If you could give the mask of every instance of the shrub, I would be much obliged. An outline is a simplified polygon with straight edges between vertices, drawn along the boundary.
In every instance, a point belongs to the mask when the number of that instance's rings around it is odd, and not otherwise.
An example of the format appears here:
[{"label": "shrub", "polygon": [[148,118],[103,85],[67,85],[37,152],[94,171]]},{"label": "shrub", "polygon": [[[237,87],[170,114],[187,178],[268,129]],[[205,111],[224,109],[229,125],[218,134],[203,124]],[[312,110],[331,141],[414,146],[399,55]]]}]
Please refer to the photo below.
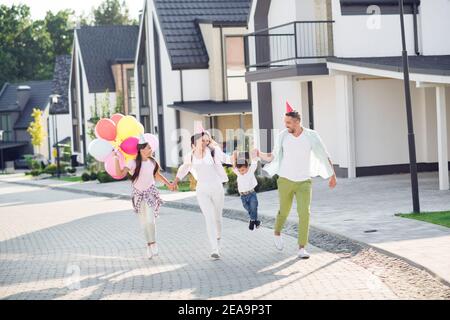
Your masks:
[{"label": "shrub", "polygon": [[100,183],[108,183],[116,181],[116,180],[111,177],[107,172],[103,171],[98,173],[97,178]]},{"label": "shrub", "polygon": [[55,164],[51,164],[49,165],[44,169],[44,173],[49,174],[51,174],[53,177],[57,172],[57,166]]},{"label": "shrub", "polygon": [[90,180],[94,181],[92,180],[97,180],[98,176],[99,175],[95,172],[91,172],[90,175]]},{"label": "shrub", "polygon": [[76,168],[71,167],[67,167],[69,168],[66,168],[66,172],[70,174],[75,174],[76,172]]},{"label": "shrub", "polygon": [[31,176],[35,177],[39,176],[42,172],[41,170],[33,170],[30,172]]},{"label": "shrub", "polygon": [[86,172],[84,172],[81,177],[82,181],[86,182],[90,180],[90,174]]}]

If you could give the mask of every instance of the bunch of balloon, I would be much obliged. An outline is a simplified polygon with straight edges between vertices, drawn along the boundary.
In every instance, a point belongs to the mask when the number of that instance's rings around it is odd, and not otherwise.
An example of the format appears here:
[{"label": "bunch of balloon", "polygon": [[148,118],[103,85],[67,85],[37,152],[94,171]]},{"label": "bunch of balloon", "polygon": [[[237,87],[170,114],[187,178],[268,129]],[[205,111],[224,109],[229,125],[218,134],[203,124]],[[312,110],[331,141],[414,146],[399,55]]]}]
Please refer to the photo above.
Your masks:
[{"label": "bunch of balloon", "polygon": [[117,180],[123,179],[126,175],[120,176],[116,175],[114,154],[117,152],[119,159],[120,168],[123,169],[127,161],[136,159],[137,153],[138,136],[144,133],[144,127],[132,116],[125,116],[121,114],[114,114],[110,119],[104,118],[97,123],[95,129],[95,134],[97,138],[91,142],[88,148],[88,152],[99,162],[104,162],[105,171],[113,178]]}]

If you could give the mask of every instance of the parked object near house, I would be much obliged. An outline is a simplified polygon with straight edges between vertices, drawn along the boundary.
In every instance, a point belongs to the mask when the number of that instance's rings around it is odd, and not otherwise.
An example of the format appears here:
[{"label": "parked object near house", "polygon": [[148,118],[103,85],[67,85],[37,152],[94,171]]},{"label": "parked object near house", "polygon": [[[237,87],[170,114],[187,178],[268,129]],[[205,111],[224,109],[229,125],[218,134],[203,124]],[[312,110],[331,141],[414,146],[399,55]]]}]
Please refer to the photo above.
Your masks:
[{"label": "parked object near house", "polygon": [[[249,32],[246,36],[248,58],[246,80],[251,83],[253,126],[260,129],[283,129],[283,120],[280,114],[284,107],[284,101],[289,100],[295,108],[301,110],[303,127],[318,130],[335,163],[335,169],[338,176],[352,178],[364,176],[409,172],[409,162],[406,112],[403,89],[402,54],[398,1],[368,1],[348,0],[304,1],[258,0],[252,2],[249,24]],[[446,16],[450,10],[450,3],[444,0],[430,1],[413,1],[405,1],[405,22],[410,70],[410,82],[418,167],[419,171],[439,171],[439,189],[449,190],[448,175],[449,166],[448,155],[450,141],[448,128],[450,124],[449,110],[450,60],[450,43],[435,36],[450,28],[450,23]],[[271,140],[263,136],[258,136],[258,143],[263,150],[272,148]]]}]

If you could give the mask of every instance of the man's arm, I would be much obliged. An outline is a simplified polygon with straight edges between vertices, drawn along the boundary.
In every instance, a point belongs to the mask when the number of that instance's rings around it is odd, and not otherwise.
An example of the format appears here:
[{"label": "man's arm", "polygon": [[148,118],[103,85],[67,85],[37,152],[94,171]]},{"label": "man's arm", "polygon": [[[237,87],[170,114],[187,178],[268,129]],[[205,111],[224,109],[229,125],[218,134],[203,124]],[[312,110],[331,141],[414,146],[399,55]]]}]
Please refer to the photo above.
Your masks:
[{"label": "man's arm", "polygon": [[330,158],[328,158],[329,164],[330,162],[331,167],[333,170],[333,174],[330,178],[329,182],[329,186],[332,190],[333,189],[335,188],[337,183],[337,179],[333,164]]},{"label": "man's arm", "polygon": [[259,150],[256,150],[256,153],[257,157],[258,157],[264,161],[268,162],[272,162],[274,158],[273,154],[271,153],[264,153]]}]

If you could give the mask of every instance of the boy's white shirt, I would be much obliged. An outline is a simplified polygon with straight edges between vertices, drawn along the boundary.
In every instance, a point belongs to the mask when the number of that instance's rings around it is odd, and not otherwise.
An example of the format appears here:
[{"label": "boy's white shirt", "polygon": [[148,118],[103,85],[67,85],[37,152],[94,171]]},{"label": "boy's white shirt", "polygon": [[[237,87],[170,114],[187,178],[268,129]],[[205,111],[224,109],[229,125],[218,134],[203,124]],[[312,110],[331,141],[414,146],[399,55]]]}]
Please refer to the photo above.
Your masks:
[{"label": "boy's white shirt", "polygon": [[[311,177],[315,177],[319,176],[325,179],[327,179],[334,175],[334,170],[329,162],[330,156],[318,133],[312,129],[303,128],[303,133],[309,141],[311,145],[311,150],[310,173]],[[285,129],[277,135],[273,151],[273,158],[272,162],[264,166],[263,170],[271,176],[279,173],[280,166],[283,155],[283,140],[289,133],[287,129]]]},{"label": "boy's white shirt", "polygon": [[241,192],[247,192],[255,188],[258,184],[255,176],[255,173],[257,169],[258,161],[261,159],[257,158],[254,158],[256,159],[253,159],[249,168],[248,169],[247,173],[246,173],[242,175],[236,167],[233,168],[233,172],[237,175],[237,179],[238,191]]}]

